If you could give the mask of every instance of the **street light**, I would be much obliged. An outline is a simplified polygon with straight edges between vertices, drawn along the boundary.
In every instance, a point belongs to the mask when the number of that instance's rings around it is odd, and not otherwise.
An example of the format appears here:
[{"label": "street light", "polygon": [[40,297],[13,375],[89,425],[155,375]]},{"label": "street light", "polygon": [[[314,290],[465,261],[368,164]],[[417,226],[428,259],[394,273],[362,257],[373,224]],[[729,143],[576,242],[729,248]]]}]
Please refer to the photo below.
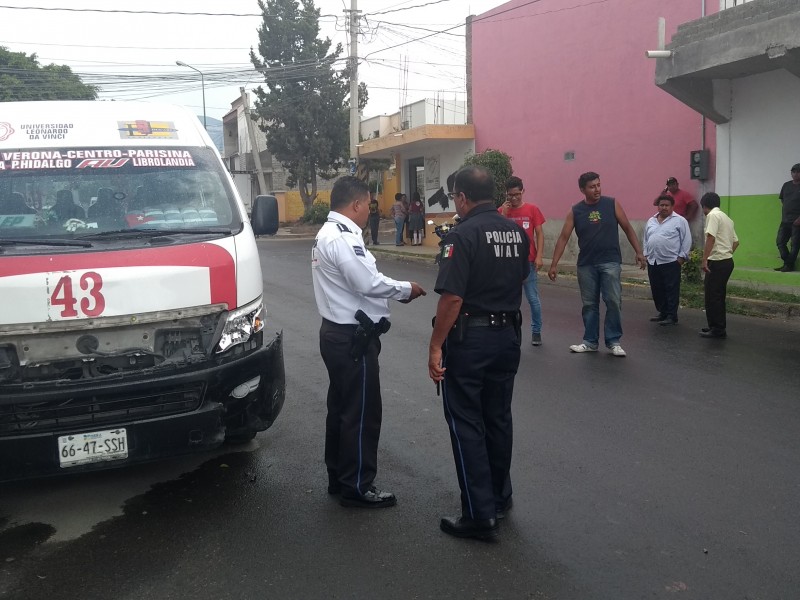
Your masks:
[{"label": "street light", "polygon": [[203,109],[203,125],[207,130],[206,117],[205,90],[203,73],[198,69],[181,61],[176,61],[176,65],[189,68],[199,73],[201,78],[202,97]]}]

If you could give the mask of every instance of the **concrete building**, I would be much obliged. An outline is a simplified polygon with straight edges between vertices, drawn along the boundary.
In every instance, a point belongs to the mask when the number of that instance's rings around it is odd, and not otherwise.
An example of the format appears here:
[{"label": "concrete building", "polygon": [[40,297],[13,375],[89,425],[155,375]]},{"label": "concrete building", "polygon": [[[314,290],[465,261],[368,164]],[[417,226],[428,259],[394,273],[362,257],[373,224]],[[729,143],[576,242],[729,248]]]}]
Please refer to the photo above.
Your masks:
[{"label": "concrete building", "polygon": [[796,0],[752,0],[746,3],[723,0],[720,12],[681,24],[667,47],[672,56],[658,60],[655,84],[717,125],[717,150],[712,156],[714,189],[722,197],[722,207],[735,222],[741,245],[736,254],[736,276],[741,279],[800,285],[798,273],[773,273],[772,267],[780,266],[775,239],[781,212],[778,194],[782,184],[790,179],[790,167],[800,161],[800,119],[798,113],[800,90],[800,3]]},{"label": "concrete building", "polygon": [[[389,161],[390,167],[385,171],[381,180],[379,196],[382,213],[386,216],[396,193],[401,192],[411,197],[418,190],[425,203],[426,214],[436,222],[449,219],[454,215],[454,208],[447,199],[448,186],[447,178],[463,164],[465,156],[474,152],[474,127],[466,122],[466,103],[449,98],[427,98],[401,107],[396,113],[361,120],[361,142],[358,148],[359,161],[371,159]],[[437,244],[438,238],[427,234],[424,244]]]},{"label": "concrete building", "polygon": [[[259,193],[275,195],[278,200],[279,210],[279,218],[281,222],[294,222],[301,218],[305,211],[299,191],[295,189],[288,189],[286,183],[289,174],[267,148],[265,133],[253,122],[255,137],[265,182],[265,190],[259,192],[259,184],[248,131],[246,111],[241,96],[231,103],[231,110],[223,116],[223,159],[233,177],[238,190],[249,209],[249,200]],[[326,180],[318,178],[317,201],[329,202],[330,192],[335,180]],[[252,111],[252,101],[248,93],[248,101]]]},{"label": "concrete building", "polygon": [[[689,151],[701,148],[715,149],[714,128],[693,110],[653,86],[656,62],[644,54],[658,45],[658,17],[665,17],[668,37],[682,23],[703,16],[702,0],[637,0],[633,2],[565,3],[560,0],[513,0],[483,14],[468,19],[467,38],[468,91],[477,152],[494,147],[512,156],[514,172],[524,180],[529,200],[537,203],[547,217],[545,253],[549,255],[569,207],[582,198],[577,183],[580,174],[591,170],[600,173],[605,195],[616,196],[639,231],[654,212],[653,202],[671,175],[677,178],[682,188],[698,197],[710,187],[689,177]],[[576,246],[570,245],[564,260],[570,260]]]},{"label": "concrete building", "polygon": [[231,103],[231,110],[223,116],[223,159],[233,177],[238,190],[248,208],[250,204],[250,200],[260,193],[264,194],[285,191],[286,174],[280,164],[266,148],[265,134],[253,123],[256,142],[263,171],[266,189],[259,191],[259,186],[249,133],[248,135],[245,107],[240,96]]}]

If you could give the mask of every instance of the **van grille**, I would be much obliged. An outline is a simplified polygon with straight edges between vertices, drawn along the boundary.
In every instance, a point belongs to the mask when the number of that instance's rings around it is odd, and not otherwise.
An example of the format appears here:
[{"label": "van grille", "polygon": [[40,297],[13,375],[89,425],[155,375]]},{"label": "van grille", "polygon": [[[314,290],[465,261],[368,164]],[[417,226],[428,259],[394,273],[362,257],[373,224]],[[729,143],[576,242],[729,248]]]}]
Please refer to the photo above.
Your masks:
[{"label": "van grille", "polygon": [[200,383],[190,386],[184,386],[152,395],[127,395],[123,394],[82,396],[54,401],[0,405],[0,438],[41,431],[55,431],[91,428],[108,424],[191,412],[199,408],[203,397],[204,383]]}]

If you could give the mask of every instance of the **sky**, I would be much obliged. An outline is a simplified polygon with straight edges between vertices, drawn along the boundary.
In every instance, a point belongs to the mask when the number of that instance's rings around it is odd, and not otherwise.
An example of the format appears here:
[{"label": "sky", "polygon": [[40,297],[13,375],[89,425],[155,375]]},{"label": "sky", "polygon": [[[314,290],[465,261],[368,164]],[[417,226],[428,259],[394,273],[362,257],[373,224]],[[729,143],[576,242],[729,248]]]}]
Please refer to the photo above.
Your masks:
[{"label": "sky", "polygon": [[[203,115],[202,91],[204,87],[206,116],[221,119],[244,86],[249,92],[264,81],[249,62],[249,49],[258,45],[257,29],[263,21],[256,0],[143,0],[127,3],[97,0],[0,0],[0,46],[30,55],[35,53],[40,64],[67,65],[87,83],[100,86],[100,99],[161,101],[186,105]],[[505,3],[501,0],[358,0],[361,34],[358,39],[359,79],[368,85],[369,100],[363,117],[395,113],[401,105],[431,96],[465,100],[465,18],[470,14],[478,15]],[[320,9],[321,36],[341,44],[349,53],[346,12],[352,0],[315,0],[315,6]],[[202,72],[203,86],[198,71],[176,65],[178,60]]]}]

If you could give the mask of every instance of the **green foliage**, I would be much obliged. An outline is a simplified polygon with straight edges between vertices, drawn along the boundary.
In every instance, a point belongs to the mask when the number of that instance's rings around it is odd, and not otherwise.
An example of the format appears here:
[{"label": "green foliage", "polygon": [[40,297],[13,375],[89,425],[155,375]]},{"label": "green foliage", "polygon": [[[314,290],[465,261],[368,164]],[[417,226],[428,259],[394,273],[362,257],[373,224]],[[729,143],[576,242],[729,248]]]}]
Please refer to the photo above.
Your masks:
[{"label": "green foliage", "polygon": [[0,102],[15,101],[74,100],[95,100],[97,96],[97,88],[83,83],[79,77],[73,73],[68,66],[51,64],[44,66],[40,66],[35,53],[29,56],[24,53],[12,52],[0,45]]},{"label": "green foliage", "polygon": [[692,283],[698,283],[702,281],[702,274],[701,270],[702,258],[702,250],[698,248],[695,248],[690,251],[688,260],[682,265],[681,272],[681,278],[683,282]]},{"label": "green foliage", "polygon": [[506,199],[506,192],[505,185],[507,180],[513,173],[513,169],[510,156],[500,150],[488,149],[483,152],[470,155],[465,158],[464,166],[471,165],[481,166],[485,168],[492,174],[495,184],[495,205],[500,206]]},{"label": "green foliage", "polygon": [[[343,64],[341,43],[332,49],[330,38],[319,39],[319,11],[311,0],[258,0],[264,21],[258,30],[258,54],[251,49],[250,58],[252,63],[264,76],[266,85],[256,88],[255,113],[260,120],[259,126],[266,134],[268,149],[289,172],[288,187],[297,185],[307,213],[316,197],[318,177],[332,180],[346,163],[349,152],[349,74],[347,69],[336,71],[336,67]],[[362,87],[364,103],[367,99],[366,87]]]},{"label": "green foliage", "polygon": [[309,208],[307,208],[301,220],[306,223],[313,224],[317,224],[324,223],[327,219],[330,208],[328,203],[321,201],[313,203]]}]

